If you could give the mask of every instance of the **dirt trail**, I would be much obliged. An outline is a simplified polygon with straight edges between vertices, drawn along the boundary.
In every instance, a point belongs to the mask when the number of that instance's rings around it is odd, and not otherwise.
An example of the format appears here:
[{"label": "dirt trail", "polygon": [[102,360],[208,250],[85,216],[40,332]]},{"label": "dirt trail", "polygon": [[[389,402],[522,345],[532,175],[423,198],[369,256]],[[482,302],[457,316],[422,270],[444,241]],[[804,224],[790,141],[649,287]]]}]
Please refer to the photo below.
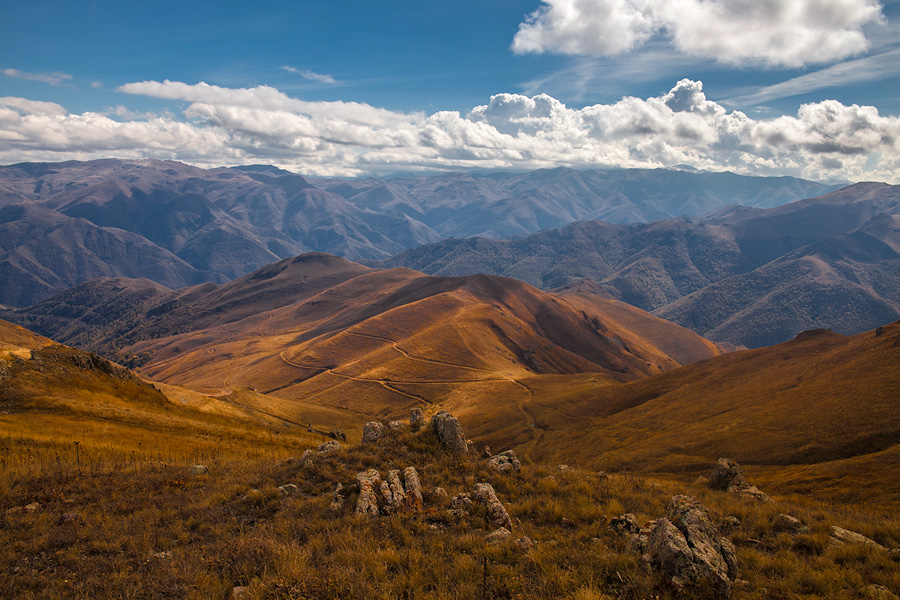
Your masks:
[{"label": "dirt trail", "polygon": [[399,347],[397,342],[389,338],[378,336],[347,331],[345,329],[344,333],[355,336],[380,340],[392,343],[393,348],[409,360],[419,361],[444,366],[461,369],[471,370],[491,373],[491,370],[482,368],[463,365],[427,358],[414,356],[405,350]]}]

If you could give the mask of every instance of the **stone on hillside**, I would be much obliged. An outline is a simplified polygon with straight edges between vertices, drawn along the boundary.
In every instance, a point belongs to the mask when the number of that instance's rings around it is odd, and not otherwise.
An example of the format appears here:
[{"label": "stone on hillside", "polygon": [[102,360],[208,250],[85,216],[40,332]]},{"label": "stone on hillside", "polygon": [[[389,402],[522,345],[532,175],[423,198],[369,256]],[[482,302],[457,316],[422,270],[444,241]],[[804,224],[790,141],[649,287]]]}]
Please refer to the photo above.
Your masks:
[{"label": "stone on hillside", "polygon": [[561,472],[566,472],[574,470],[569,466],[565,464],[561,464],[556,468]]},{"label": "stone on hillside", "polygon": [[368,422],[364,425],[362,439],[362,444],[375,443],[383,434],[385,430],[384,424],[376,421]]},{"label": "stone on hillside", "polygon": [[881,585],[871,584],[861,590],[862,596],[867,599],[872,600],[898,600],[898,596],[894,594],[886,587]]},{"label": "stone on hillside", "polygon": [[724,458],[720,458],[717,462],[716,466],[712,474],[709,478],[708,485],[709,489],[717,491],[730,491],[750,487],[748,482],[743,475],[742,469],[739,464],[732,460]]},{"label": "stone on hillside", "polygon": [[328,435],[334,440],[342,442],[346,442],[346,434],[341,430],[331,430]]},{"label": "stone on hillside", "polygon": [[291,483],[282,485],[277,488],[283,495],[287,496],[296,495],[300,493],[300,491],[297,485]]},{"label": "stone on hillside", "polygon": [[490,544],[502,542],[508,540],[512,535],[510,531],[504,527],[499,527],[490,533],[485,537],[485,541]]},{"label": "stone on hillside", "polygon": [[406,506],[409,510],[420,511],[424,508],[423,495],[422,497],[421,486],[417,471],[411,466],[404,469],[405,491],[406,499],[405,497]]},{"label": "stone on hillside", "polygon": [[300,459],[300,463],[301,467],[308,467],[312,465],[313,459],[315,455],[314,451],[308,449],[303,452]]},{"label": "stone on hillside", "polygon": [[830,532],[830,543],[834,546],[840,546],[846,544],[860,544],[883,550],[888,550],[885,547],[873,540],[859,533],[844,529],[833,525]]},{"label": "stone on hillside", "polygon": [[610,518],[609,529],[618,534],[636,534],[641,530],[634,514],[630,513],[626,513],[611,519]]},{"label": "stone on hillside", "polygon": [[497,455],[490,457],[487,464],[488,467],[498,472],[504,473],[521,471],[521,463],[517,458],[513,450],[508,450]]},{"label": "stone on hillside", "polygon": [[400,429],[405,427],[405,424],[401,421],[395,420],[388,422],[388,429]]},{"label": "stone on hillside", "polygon": [[236,586],[232,588],[231,594],[231,598],[235,600],[246,600],[250,598],[250,591],[248,587],[244,586]]},{"label": "stone on hillside", "polygon": [[790,515],[783,513],[779,513],[773,520],[773,526],[776,531],[784,531],[792,533],[800,533],[804,528],[802,522],[798,519]]},{"label": "stone on hillside", "polygon": [[709,489],[717,491],[723,491],[764,502],[772,502],[771,498],[755,486],[751,486],[744,476],[742,469],[739,464],[732,460],[720,457],[707,484]]},{"label": "stone on hillside", "polygon": [[192,475],[200,475],[207,474],[209,469],[206,465],[196,464],[189,467],[188,472]]},{"label": "stone on hillside", "polygon": [[413,432],[417,432],[423,427],[425,422],[423,413],[422,409],[417,407],[410,410],[410,427]]},{"label": "stone on hillside", "polygon": [[329,454],[338,451],[342,449],[341,443],[336,440],[332,440],[323,443],[318,446],[316,450],[316,454]]},{"label": "stone on hillside", "polygon": [[432,491],[432,496],[437,502],[442,503],[446,501],[449,497],[447,491],[442,487],[435,487]]},{"label": "stone on hillside", "polygon": [[377,516],[379,512],[376,489],[380,488],[380,474],[374,468],[358,474],[355,476],[359,482],[359,495],[355,511],[359,515]]},{"label": "stone on hillside", "polygon": [[505,508],[499,500],[492,486],[487,483],[479,483],[474,486],[474,498],[485,506],[490,521],[496,527],[505,527],[510,530],[512,527],[511,518]]},{"label": "stone on hillside", "polygon": [[688,496],[676,496],[671,499],[667,511],[667,517],[657,521],[648,543],[648,550],[657,568],[667,576],[675,587],[700,593],[711,592],[717,597],[729,599],[737,572],[737,564],[734,546],[729,540],[721,535],[710,520],[706,510],[699,502]]},{"label": "stone on hillside", "polygon": [[29,513],[33,513],[37,511],[41,508],[41,506],[38,502],[34,502],[24,506],[24,510]]},{"label": "stone on hillside", "polygon": [[169,551],[163,551],[152,554],[152,557],[161,560],[167,560],[171,558],[171,552]]},{"label": "stone on hillside", "polygon": [[454,454],[466,454],[468,449],[461,425],[458,420],[445,410],[441,410],[432,417],[431,422],[434,431],[442,445],[449,451]]},{"label": "stone on hillside", "polygon": [[343,493],[343,486],[339,481],[336,485],[333,495],[333,500],[329,507],[330,510],[334,512],[339,512],[343,510],[344,504],[345,499]]},{"label": "stone on hillside", "polygon": [[453,497],[450,503],[452,509],[468,511],[471,509],[473,503],[468,493],[461,493]]}]

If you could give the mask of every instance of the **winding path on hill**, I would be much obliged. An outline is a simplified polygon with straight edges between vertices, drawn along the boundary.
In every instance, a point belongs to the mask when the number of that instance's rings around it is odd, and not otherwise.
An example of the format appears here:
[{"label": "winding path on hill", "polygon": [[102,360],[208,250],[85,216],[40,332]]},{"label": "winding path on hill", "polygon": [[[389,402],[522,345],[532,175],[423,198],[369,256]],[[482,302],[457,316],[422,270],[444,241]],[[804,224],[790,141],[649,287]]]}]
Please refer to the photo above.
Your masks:
[{"label": "winding path on hill", "polygon": [[429,358],[419,357],[411,355],[408,351],[404,350],[398,346],[399,343],[389,338],[375,335],[353,332],[345,330],[343,333],[354,336],[375,339],[391,343],[393,348],[409,360],[419,361],[448,367],[492,373],[493,371],[487,369],[465,365],[456,364]]},{"label": "winding path on hill", "polygon": [[534,395],[533,390],[525,384],[518,380],[513,379],[508,380],[525,390],[527,394],[526,399],[517,403],[517,408],[523,416],[526,426],[533,436],[533,440],[523,454],[523,457],[530,462],[534,462],[533,457],[533,453],[536,446],[544,439],[546,427],[537,425],[532,414],[528,412],[527,407],[528,402],[533,399]]}]

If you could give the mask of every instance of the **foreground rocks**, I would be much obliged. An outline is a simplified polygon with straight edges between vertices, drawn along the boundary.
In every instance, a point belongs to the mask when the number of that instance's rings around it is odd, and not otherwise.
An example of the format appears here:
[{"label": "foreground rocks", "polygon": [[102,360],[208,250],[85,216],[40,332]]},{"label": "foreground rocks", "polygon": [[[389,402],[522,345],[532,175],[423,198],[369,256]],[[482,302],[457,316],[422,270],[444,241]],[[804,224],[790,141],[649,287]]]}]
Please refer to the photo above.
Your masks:
[{"label": "foreground rocks", "polygon": [[521,463],[517,458],[513,450],[509,450],[490,457],[487,464],[488,468],[501,473],[516,472],[521,472]]},{"label": "foreground rocks", "polygon": [[499,500],[491,484],[485,483],[479,483],[474,486],[474,498],[485,507],[489,521],[497,528],[502,528],[511,529],[512,525],[510,517],[504,506]]},{"label": "foreground rocks", "polygon": [[649,562],[667,578],[676,589],[690,594],[709,595],[720,598],[730,598],[737,572],[735,549],[731,541],[722,536],[713,524],[705,508],[696,500],[689,496],[680,495],[672,498],[667,509],[667,516],[657,521],[648,541]]}]

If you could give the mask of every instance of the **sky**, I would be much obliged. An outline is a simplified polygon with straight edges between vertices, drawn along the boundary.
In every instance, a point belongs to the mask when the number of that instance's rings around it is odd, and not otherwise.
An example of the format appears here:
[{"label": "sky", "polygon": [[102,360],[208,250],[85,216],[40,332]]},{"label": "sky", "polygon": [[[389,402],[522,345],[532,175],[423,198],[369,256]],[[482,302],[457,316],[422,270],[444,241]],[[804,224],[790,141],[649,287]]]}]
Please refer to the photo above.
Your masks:
[{"label": "sky", "polygon": [[691,168],[756,175],[789,175],[830,182],[874,180],[900,184],[900,2],[896,0],[610,0],[348,0],[247,3],[227,0],[135,3],[30,0],[0,6],[0,164],[36,161],[86,160],[103,157],[171,159],[205,167],[268,163],[306,175],[359,177],[437,171],[522,170],[563,166],[578,168]]}]

